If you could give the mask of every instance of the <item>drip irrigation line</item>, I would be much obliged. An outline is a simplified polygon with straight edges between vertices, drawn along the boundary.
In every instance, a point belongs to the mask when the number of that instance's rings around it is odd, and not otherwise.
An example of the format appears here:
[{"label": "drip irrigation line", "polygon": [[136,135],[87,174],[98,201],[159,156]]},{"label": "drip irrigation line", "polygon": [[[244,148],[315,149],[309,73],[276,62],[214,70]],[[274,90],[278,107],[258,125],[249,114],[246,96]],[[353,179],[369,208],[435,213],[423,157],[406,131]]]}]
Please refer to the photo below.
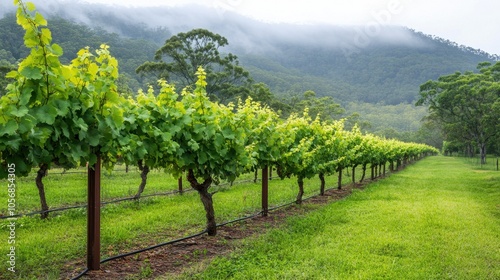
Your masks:
[{"label": "drip irrigation line", "polygon": [[128,256],[137,254],[164,246],[171,244],[173,244],[189,239],[200,236],[206,233],[207,231],[208,230],[204,230],[204,231],[188,236],[173,240],[158,244],[141,249],[126,253],[110,257],[100,261],[101,265],[102,264],[116,259],[123,258]]},{"label": "drip irrigation line", "polygon": [[[185,237],[169,241],[151,246],[141,249],[122,254],[110,257],[105,259],[100,262],[102,264],[114,260],[141,253],[147,251],[168,245],[173,244],[189,239],[200,236],[208,232],[205,229],[204,231]],[[254,218],[262,214],[262,211],[260,211],[255,213],[248,216],[241,217],[236,219],[224,222],[216,225],[216,227],[220,227],[237,222]],[[76,280],[80,278],[86,274],[90,270],[87,267],[83,272],[71,279]],[[271,211],[283,207],[293,204],[294,202],[281,205],[268,209]]]},{"label": "drip irrigation line", "polygon": [[79,274],[73,278],[70,279],[72,280],[76,280],[80,278],[86,274],[86,273],[90,271],[89,270],[88,268],[84,268],[86,269]]},{"label": "drip irrigation line", "polygon": [[[114,260],[137,254],[154,249],[168,245],[173,244],[189,239],[200,236],[208,232],[205,229],[204,231],[185,237],[169,241],[151,246],[141,249],[118,255],[114,256],[101,260],[101,264]],[[216,225],[216,227],[220,227],[237,222],[257,217],[263,213],[263,210],[250,215],[242,217]],[[268,211],[272,211],[295,204],[296,200],[291,202],[285,203],[280,205],[269,208]],[[71,280],[76,280],[80,278],[90,271],[87,267],[86,269]],[[308,197],[302,199],[302,202],[318,196],[318,194],[315,194]],[[335,189],[335,187],[325,189],[325,191]],[[374,178],[384,177],[382,176],[378,176]]]},{"label": "drip irrigation line", "polygon": [[249,219],[254,218],[262,214],[262,211],[259,211],[259,212],[252,214],[248,216],[241,217],[230,221],[224,222],[220,224],[217,224],[217,227],[220,227],[237,222]]}]

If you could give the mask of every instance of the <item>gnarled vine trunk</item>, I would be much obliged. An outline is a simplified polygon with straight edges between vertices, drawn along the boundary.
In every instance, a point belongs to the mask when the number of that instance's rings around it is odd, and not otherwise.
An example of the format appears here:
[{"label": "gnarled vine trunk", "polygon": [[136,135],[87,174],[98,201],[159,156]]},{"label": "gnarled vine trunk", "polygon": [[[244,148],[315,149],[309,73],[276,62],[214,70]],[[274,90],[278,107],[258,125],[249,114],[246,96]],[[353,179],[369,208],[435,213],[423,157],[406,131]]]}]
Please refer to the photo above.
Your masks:
[{"label": "gnarled vine trunk", "polygon": [[40,165],[40,166],[35,179],[36,185],[38,189],[41,205],[41,211],[42,211],[41,215],[41,219],[44,219],[48,217],[48,212],[47,212],[49,209],[47,204],[46,199],[43,181],[42,182],[43,178],[47,175],[48,169],[48,165],[44,164]]},{"label": "gnarled vine trunk", "polygon": [[300,204],[302,203],[302,199],[304,192],[303,184],[304,186],[303,178],[299,176],[297,180],[299,188],[299,192],[298,192],[296,200],[296,204]]},{"label": "gnarled vine trunk", "polygon": [[148,166],[149,165],[143,165],[141,159],[138,163],[139,170],[141,171],[141,182],[139,186],[137,194],[133,197],[136,199],[138,199],[141,195],[145,188],[147,181],[147,176],[150,170]]},{"label": "gnarled vine trunk", "polygon": [[367,164],[363,164],[362,167],[362,176],[359,182],[362,183],[363,179],[364,180],[366,173],[366,168]]},{"label": "gnarled vine trunk", "polygon": [[217,232],[215,217],[215,213],[213,205],[212,194],[209,193],[208,190],[212,182],[213,181],[211,177],[205,179],[203,183],[199,183],[196,178],[192,169],[189,169],[187,173],[187,179],[190,184],[192,188],[196,190],[200,196],[201,201],[204,207],[206,214],[206,219],[207,223],[206,228],[208,236],[215,236]]},{"label": "gnarled vine trunk", "polygon": [[320,188],[320,195],[323,196],[324,196],[325,192],[325,178],[323,173],[320,173],[319,175],[320,183],[321,181]]}]

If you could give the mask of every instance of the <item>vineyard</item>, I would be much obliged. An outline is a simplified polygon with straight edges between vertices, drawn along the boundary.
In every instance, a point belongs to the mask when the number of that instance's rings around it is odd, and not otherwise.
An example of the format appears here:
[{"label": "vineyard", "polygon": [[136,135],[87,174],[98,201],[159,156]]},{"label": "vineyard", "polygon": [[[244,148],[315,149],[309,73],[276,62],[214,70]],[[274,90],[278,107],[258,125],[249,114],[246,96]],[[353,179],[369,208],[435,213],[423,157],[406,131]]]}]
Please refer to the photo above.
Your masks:
[{"label": "vineyard", "polygon": [[[117,237],[117,244],[111,244],[105,239],[112,235],[120,235],[124,232],[107,233],[101,241],[109,247],[101,247],[100,216],[103,211],[102,227],[108,227],[106,215],[114,215],[112,204],[101,209],[101,166],[110,172],[119,164],[135,167],[140,171],[140,186],[131,193],[137,201],[148,188],[148,175],[160,176],[155,170],[161,170],[168,174],[160,174],[179,185],[167,191],[184,191],[179,186],[183,179],[199,196],[202,208],[194,205],[192,200],[177,209],[178,213],[170,213],[161,200],[174,200],[181,204],[186,202],[191,195],[168,196],[138,203],[126,201],[130,218],[120,222],[140,236],[138,227],[134,229],[134,219],[151,219],[152,224],[157,217],[135,215],[135,210],[150,203],[159,208],[151,214],[184,218],[170,220],[177,227],[193,226],[189,220],[200,213],[205,216],[206,228],[204,233],[213,236],[217,234],[216,212],[214,208],[212,188],[222,183],[241,180],[241,176],[262,170],[262,193],[255,195],[255,186],[248,187],[249,197],[262,199],[262,215],[268,215],[268,171],[273,168],[281,179],[294,177],[295,193],[293,202],[300,204],[308,188],[305,183],[312,178],[319,178],[319,194],[325,194],[326,179],[330,180],[335,175],[335,184],[340,190],[344,183],[361,181],[368,177],[374,178],[438,151],[427,145],[389,140],[364,134],[356,127],[348,131],[344,129],[343,121],[326,122],[309,116],[307,108],[301,116],[294,114],[284,120],[275,112],[249,98],[236,104],[224,105],[211,101],[206,92],[206,65],[198,68],[196,86],[184,88],[178,93],[174,86],[163,80],[158,82],[159,91],[151,87],[145,92],[140,91],[135,98],[122,96],[117,88],[118,62],[105,44],[95,51],[85,48],[80,50],[69,64],[62,64],[59,59],[64,50],[52,41],[51,33],[43,16],[37,13],[33,4],[15,0],[18,6],[17,21],[25,30],[25,46],[31,49],[30,55],[20,62],[18,69],[7,74],[13,82],[7,86],[8,93],[0,99],[0,178],[5,178],[12,186],[21,185],[22,177],[34,174],[41,206],[39,214],[52,227],[81,228],[82,211],[76,210],[50,218],[44,180],[47,174],[56,168],[67,170],[88,166],[88,201],[87,212],[88,226],[87,257],[89,270],[98,269],[102,250],[111,250],[126,239]],[[38,263],[50,252],[71,260],[86,253],[80,235],[69,230],[67,235],[60,238],[79,244],[73,248],[62,241],[51,250],[43,249],[45,242],[54,243],[48,235],[45,240],[41,238],[29,249],[40,253]],[[35,222],[30,218],[20,218],[17,223],[33,231],[38,231],[43,222]],[[34,260],[24,259],[20,246],[17,263],[33,263]],[[34,267],[26,265],[18,270],[27,277]],[[21,187],[17,195],[13,186],[10,198],[21,201]],[[3,216],[13,216],[17,213],[1,206]],[[76,203],[62,200],[59,206]],[[271,197],[271,203],[275,205],[281,203]],[[238,191],[246,191],[246,187],[238,186]],[[16,212],[21,212],[21,205],[15,206]],[[342,178],[347,172],[351,178]]]}]

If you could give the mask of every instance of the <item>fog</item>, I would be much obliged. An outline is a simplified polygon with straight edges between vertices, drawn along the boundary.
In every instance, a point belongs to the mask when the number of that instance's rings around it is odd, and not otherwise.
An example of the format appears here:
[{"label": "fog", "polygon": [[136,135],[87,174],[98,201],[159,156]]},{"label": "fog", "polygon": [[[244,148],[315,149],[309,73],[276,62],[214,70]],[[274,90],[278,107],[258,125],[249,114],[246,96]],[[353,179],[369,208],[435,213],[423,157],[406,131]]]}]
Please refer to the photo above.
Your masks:
[{"label": "fog", "polygon": [[[92,26],[97,26],[111,32],[120,33],[122,28],[116,25],[123,22],[134,23],[142,23],[151,28],[166,27],[172,34],[189,31],[194,28],[204,28],[220,34],[229,40],[230,49],[248,53],[256,53],[277,51],[277,45],[315,46],[316,47],[337,49],[345,51],[357,51],[377,45],[401,45],[420,48],[426,47],[426,43],[406,28],[398,26],[386,26],[373,22],[369,25],[363,26],[304,25],[267,23],[244,17],[238,14],[211,7],[196,5],[173,7],[137,7],[133,8],[100,4],[89,4],[81,1],[59,0],[31,0],[45,17],[59,16]],[[0,16],[7,12],[16,10],[11,0],[0,0]],[[158,39],[162,42],[168,38]]]}]

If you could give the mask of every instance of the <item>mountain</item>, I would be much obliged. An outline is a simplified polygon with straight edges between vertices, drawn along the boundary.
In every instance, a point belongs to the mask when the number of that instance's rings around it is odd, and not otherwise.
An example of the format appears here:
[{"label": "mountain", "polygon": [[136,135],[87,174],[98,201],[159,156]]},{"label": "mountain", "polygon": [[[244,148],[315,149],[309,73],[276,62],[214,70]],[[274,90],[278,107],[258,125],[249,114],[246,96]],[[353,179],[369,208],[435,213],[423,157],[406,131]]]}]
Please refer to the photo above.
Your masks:
[{"label": "mountain", "polygon": [[[242,65],[250,71],[255,80],[265,82],[275,94],[304,92],[312,89],[319,96],[331,96],[342,103],[357,102],[388,104],[411,103],[418,97],[419,85],[430,79],[435,79],[441,75],[461,71],[475,70],[477,63],[499,58],[481,51],[456,44],[447,40],[423,34],[405,27],[391,26],[381,26],[374,32],[369,33],[360,26],[302,25],[264,23],[215,7],[193,5],[176,7],[147,7],[133,8],[59,0],[34,1],[41,13],[52,18],[64,18],[131,39],[147,41],[147,46],[142,53],[126,54],[139,57],[143,60],[133,59],[138,65],[152,57],[151,53],[173,34],[201,27],[223,35],[230,41],[227,49],[239,57]],[[6,13],[14,9],[9,0],[0,0],[0,11]],[[133,76],[134,64],[123,70]],[[108,44],[118,44],[114,38],[104,38]],[[85,32],[80,39],[94,37]],[[123,45],[131,44],[130,40]]]},{"label": "mountain", "polygon": [[[79,48],[87,46],[95,48],[101,43],[109,44],[112,52],[119,60],[124,80],[134,91],[144,86],[145,80],[134,73],[135,68],[144,62],[152,59],[154,53],[172,34],[189,31],[194,28],[204,28],[228,38],[229,45],[224,51],[237,55],[242,66],[250,72],[255,81],[267,84],[275,95],[285,98],[312,90],[319,96],[331,96],[345,107],[363,109],[370,108],[369,115],[382,115],[395,109],[384,110],[384,104],[417,111],[409,115],[421,118],[425,109],[406,105],[413,103],[418,96],[420,84],[443,75],[459,71],[474,71],[479,62],[498,60],[498,56],[457,44],[448,40],[421,33],[406,27],[394,26],[379,26],[375,31],[368,32],[361,26],[303,25],[269,23],[257,21],[219,8],[196,5],[173,7],[133,8],[64,0],[35,0],[34,2],[41,13],[49,19],[49,27],[53,33],[54,41],[59,43],[65,50],[64,59],[69,61]],[[22,31],[14,24],[12,0],[0,0],[0,61],[16,61],[28,53],[22,46]],[[418,120],[413,119],[399,126],[414,130],[414,123]],[[374,127],[394,126],[381,118]],[[376,104],[371,106],[353,106],[353,102]],[[388,115],[385,119],[399,117]]]}]

